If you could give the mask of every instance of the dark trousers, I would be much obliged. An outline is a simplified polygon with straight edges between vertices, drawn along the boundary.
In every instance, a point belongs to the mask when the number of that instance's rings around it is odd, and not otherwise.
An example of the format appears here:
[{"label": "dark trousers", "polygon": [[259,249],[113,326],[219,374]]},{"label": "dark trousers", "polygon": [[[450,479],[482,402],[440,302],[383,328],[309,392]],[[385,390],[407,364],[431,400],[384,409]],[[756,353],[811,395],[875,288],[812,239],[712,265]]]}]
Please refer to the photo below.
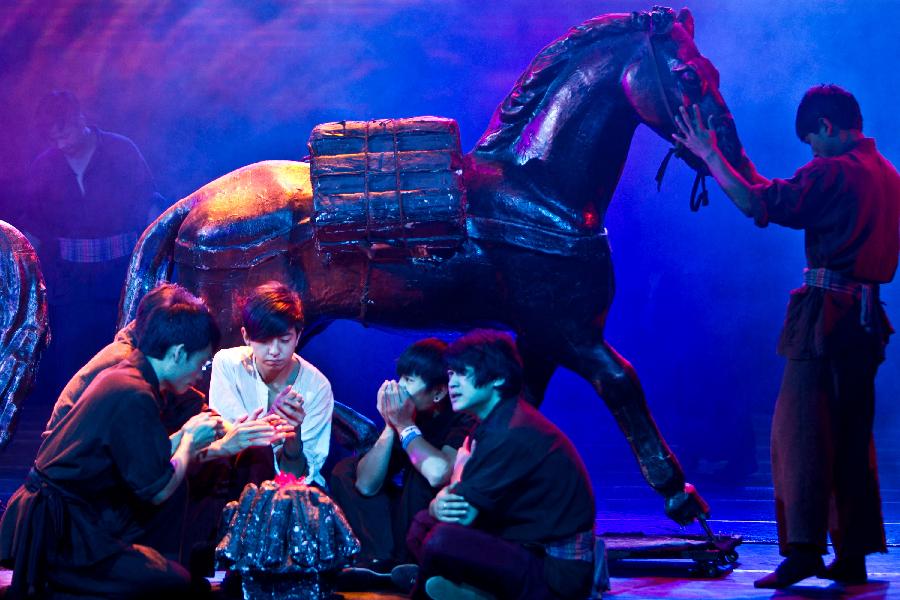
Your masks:
[{"label": "dark trousers", "polygon": [[503,600],[533,600],[559,598],[548,586],[544,574],[544,558],[516,543],[510,542],[476,529],[455,524],[439,522],[423,510],[415,516],[407,537],[408,546],[420,566],[420,571],[412,597],[422,599],[429,598],[424,590],[425,584],[430,577],[441,576],[457,583],[465,583],[491,593]]},{"label": "dark trousers", "polygon": [[48,569],[48,575],[53,591],[52,598],[61,599],[70,598],[137,599],[166,598],[172,600],[192,598],[189,574],[184,568],[148,547],[139,545],[130,545],[126,550],[90,567],[69,567],[54,565]]},{"label": "dark trousers", "polygon": [[788,360],[773,417],[771,443],[773,481],[776,501],[776,514],[781,552],[786,555],[789,544],[807,544],[826,552],[826,534],[830,532],[836,555],[840,557],[861,556],[869,553],[886,551],[884,529],[872,431],[875,399],[874,380],[880,360],[876,352],[859,351],[836,357],[808,360]]},{"label": "dark trousers", "polygon": [[129,261],[127,256],[115,260],[96,263],[71,263],[63,261],[51,261],[45,273],[47,280],[51,341],[42,360],[38,376],[39,389],[48,401],[54,401],[71,377],[101,349],[112,341],[115,335],[118,313],[118,303]]},{"label": "dark trousers", "polygon": [[271,447],[255,447],[246,449],[233,458],[223,458],[192,466],[186,480],[166,502],[141,516],[141,526],[144,531],[137,539],[137,543],[151,547],[167,558],[178,562],[189,570],[194,577],[206,577],[214,574],[214,550],[219,540],[220,521],[223,509],[229,501],[238,499],[245,486],[249,483],[259,484],[275,477],[274,463]]},{"label": "dark trousers", "polygon": [[134,543],[152,548],[168,559],[179,562],[181,557],[181,543],[185,523],[189,488],[188,483],[183,481],[175,491],[171,497],[158,506],[144,506],[138,516],[141,533],[134,539]]},{"label": "dark trousers", "polygon": [[356,488],[356,469],[359,457],[348,457],[338,462],[332,471],[330,482],[331,496],[341,508],[361,543],[360,561],[377,559],[410,562],[411,558],[405,546],[406,535],[415,514],[426,507],[436,492],[419,473],[410,468],[405,477],[403,487],[398,487],[391,481],[385,481],[380,491],[372,496],[363,496]]}]

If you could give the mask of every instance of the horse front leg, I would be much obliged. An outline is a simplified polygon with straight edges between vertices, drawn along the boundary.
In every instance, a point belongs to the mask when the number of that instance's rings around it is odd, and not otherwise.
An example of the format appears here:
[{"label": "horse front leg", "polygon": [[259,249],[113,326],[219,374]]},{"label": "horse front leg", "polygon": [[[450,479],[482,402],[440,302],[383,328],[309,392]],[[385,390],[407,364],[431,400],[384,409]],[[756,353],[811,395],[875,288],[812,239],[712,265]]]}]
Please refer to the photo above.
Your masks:
[{"label": "horse front leg", "polygon": [[673,520],[682,525],[690,524],[695,518],[708,515],[709,506],[690,484],[686,484],[683,471],[677,459],[663,438],[649,410],[637,373],[629,362],[604,341],[591,345],[574,349],[570,356],[563,359],[563,364],[589,381],[612,414],[626,438],[638,462],[644,476],[652,488],[664,496],[666,514]]}]

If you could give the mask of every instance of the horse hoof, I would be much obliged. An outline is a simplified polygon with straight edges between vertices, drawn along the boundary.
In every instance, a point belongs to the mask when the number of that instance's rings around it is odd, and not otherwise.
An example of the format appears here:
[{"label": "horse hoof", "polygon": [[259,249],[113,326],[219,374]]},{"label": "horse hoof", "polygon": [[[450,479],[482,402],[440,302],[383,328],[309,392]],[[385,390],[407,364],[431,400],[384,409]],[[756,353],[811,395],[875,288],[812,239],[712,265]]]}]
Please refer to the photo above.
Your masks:
[{"label": "horse hoof", "polygon": [[683,490],[667,497],[665,501],[665,512],[668,517],[680,525],[684,526],[692,523],[696,518],[708,516],[710,508],[707,502],[701,497],[692,484],[686,483]]}]

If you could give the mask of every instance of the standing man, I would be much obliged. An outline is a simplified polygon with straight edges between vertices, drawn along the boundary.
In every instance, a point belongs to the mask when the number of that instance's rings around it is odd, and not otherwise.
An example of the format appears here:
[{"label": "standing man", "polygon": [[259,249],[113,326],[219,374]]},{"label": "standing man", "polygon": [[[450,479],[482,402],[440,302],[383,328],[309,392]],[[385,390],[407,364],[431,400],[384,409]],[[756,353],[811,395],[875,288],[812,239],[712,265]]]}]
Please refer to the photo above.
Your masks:
[{"label": "standing man", "polygon": [[151,505],[160,505],[172,496],[198,452],[215,440],[221,420],[205,412],[192,418],[170,439],[161,419],[165,393],[182,394],[196,382],[219,340],[219,331],[205,304],[179,286],[163,285],[149,293],[139,305],[136,321],[137,348],[123,361],[99,374],[44,440],[24,485],[15,492],[0,522],[0,564],[15,571],[8,595],[11,600],[58,591],[106,598],[187,597],[190,578],[185,570],[150,547],[136,543],[143,533],[139,520]]},{"label": "standing man", "polygon": [[520,397],[522,386],[522,364],[511,337],[494,331],[473,331],[455,342],[448,348],[449,392],[453,411],[464,411],[482,420],[459,451],[451,484],[441,490],[431,502],[427,513],[420,511],[411,527],[407,541],[421,568],[414,597],[450,600],[494,597],[508,599],[585,598],[590,592],[593,573],[595,502],[586,469],[573,444],[560,430]]},{"label": "standing man", "polygon": [[54,368],[46,392],[55,399],[68,379],[114,336],[119,299],[132,250],[147,224],[158,215],[163,203],[143,156],[132,141],[125,137],[89,125],[74,95],[67,91],[53,91],[40,101],[36,113],[37,127],[51,146],[36,158],[29,170],[25,227],[38,242],[37,247],[47,281],[52,339],[45,362]]},{"label": "standing man", "polygon": [[[796,135],[811,147],[813,159],[788,179],[746,181],[726,160],[718,147],[715,130],[704,126],[697,106],[690,115],[683,107],[674,138],[706,163],[714,177],[735,205],[761,227],[773,223],[804,231],[808,267],[804,272],[804,286],[792,292],[778,349],[787,361],[772,423],[772,467],[781,554],[787,557],[774,572],[755,582],[757,588],[783,588],[816,574],[845,584],[866,582],[865,555],[886,550],[872,431],[876,372],[892,329],[879,300],[879,284],[892,281],[898,263],[900,216],[900,175],[877,150],[873,139],[863,136],[861,111],[854,95],[835,85],[820,85],[806,91],[796,115]],[[829,530],[837,557],[826,570],[822,561]]]}]

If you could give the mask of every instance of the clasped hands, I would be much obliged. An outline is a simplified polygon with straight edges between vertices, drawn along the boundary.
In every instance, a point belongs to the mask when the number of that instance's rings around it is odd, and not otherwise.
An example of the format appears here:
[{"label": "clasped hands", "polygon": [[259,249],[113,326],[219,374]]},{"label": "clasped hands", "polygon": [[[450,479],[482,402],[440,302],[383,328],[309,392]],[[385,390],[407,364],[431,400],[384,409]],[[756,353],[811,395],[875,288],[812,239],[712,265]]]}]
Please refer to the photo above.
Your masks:
[{"label": "clasped hands", "polygon": [[258,408],[250,414],[236,419],[228,429],[221,441],[221,448],[228,454],[235,454],[247,448],[272,445],[296,436],[305,418],[302,396],[290,386],[287,386],[276,395],[268,412],[263,415],[263,408]]},{"label": "clasped hands", "polygon": [[395,380],[386,380],[378,390],[376,407],[386,424],[399,434],[404,428],[414,425],[416,413],[415,405],[406,389]]}]

